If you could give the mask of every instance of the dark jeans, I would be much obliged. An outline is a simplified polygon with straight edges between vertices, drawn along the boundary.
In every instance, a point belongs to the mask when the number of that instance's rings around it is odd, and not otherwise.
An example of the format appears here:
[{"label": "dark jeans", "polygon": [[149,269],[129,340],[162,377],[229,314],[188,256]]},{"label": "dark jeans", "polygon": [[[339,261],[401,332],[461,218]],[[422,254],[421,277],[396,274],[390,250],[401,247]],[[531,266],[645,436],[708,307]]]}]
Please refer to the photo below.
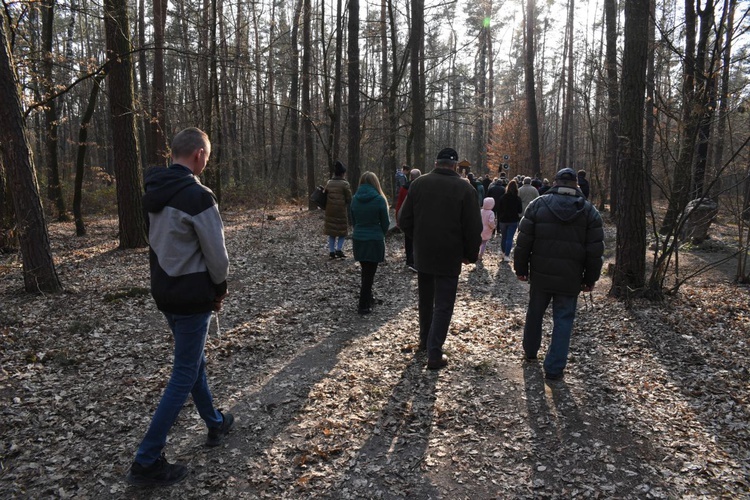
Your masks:
[{"label": "dark jeans", "polygon": [[406,265],[410,266],[414,266],[413,247],[413,239],[405,235],[405,247],[406,261]]},{"label": "dark jeans", "polygon": [[372,290],[374,279],[378,266],[378,262],[360,262],[361,268],[361,283],[359,305],[359,309],[365,309],[371,306],[373,298]]},{"label": "dark jeans", "polygon": [[174,357],[172,373],[146,434],[136,454],[135,461],[144,466],[149,466],[158,459],[166,443],[167,435],[178,416],[189,395],[192,395],[197,410],[209,428],[221,426],[223,420],[221,415],[214,407],[211,393],[207,383],[205,368],[205,355],[204,350],[211,313],[207,312],[190,315],[180,315],[164,313],[174,336]]},{"label": "dark jeans", "polygon": [[528,307],[524,329],[523,348],[526,355],[536,355],[541,345],[543,317],[551,300],[553,309],[553,323],[552,338],[544,362],[544,371],[551,374],[561,374],[566,367],[571,335],[576,312],[577,296],[547,293],[537,290],[532,286],[530,290]]},{"label": "dark jeans", "polygon": [[507,223],[499,222],[497,227],[501,234],[501,251],[506,255],[504,256],[509,257],[511,250],[513,246],[513,239],[518,226],[518,222]]},{"label": "dark jeans", "polygon": [[418,296],[420,333],[420,343],[426,345],[429,359],[440,359],[443,353],[442,348],[446,339],[454,307],[458,282],[458,276],[441,276],[418,272]]}]

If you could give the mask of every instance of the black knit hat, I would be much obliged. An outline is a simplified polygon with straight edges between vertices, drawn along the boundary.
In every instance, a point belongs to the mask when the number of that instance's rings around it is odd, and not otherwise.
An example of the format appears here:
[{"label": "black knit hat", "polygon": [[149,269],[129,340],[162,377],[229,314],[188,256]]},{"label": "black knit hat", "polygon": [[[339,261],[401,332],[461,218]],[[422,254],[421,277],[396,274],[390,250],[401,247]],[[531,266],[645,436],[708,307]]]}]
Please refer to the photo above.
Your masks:
[{"label": "black knit hat", "polygon": [[447,160],[458,161],[458,154],[454,149],[450,148],[445,148],[439,152],[436,159],[439,160]]},{"label": "black knit hat", "polygon": [[340,161],[337,160],[334,167],[334,174],[337,176],[341,176],[345,174],[347,169],[345,165]]}]

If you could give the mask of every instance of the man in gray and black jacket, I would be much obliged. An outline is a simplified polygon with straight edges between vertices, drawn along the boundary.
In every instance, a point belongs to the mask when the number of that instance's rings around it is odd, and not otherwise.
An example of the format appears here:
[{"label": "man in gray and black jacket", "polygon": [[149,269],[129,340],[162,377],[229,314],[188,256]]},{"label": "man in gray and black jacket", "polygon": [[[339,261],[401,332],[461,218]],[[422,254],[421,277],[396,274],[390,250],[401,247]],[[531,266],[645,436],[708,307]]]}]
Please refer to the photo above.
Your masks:
[{"label": "man in gray and black jacket", "polygon": [[198,128],[188,128],[176,134],[171,145],[173,162],[169,168],[153,167],[146,172],[143,203],[148,215],[152,296],[167,320],[174,337],[174,358],[172,374],[146,434],[141,443],[127,477],[129,483],[139,486],[165,486],[181,481],[189,474],[186,465],[168,463],[162,452],[169,432],[188,396],[192,395],[196,408],[208,427],[207,447],[220,445],[233,425],[234,419],[230,412],[223,413],[214,408],[212,395],[207,383],[204,348],[212,312],[220,309],[227,292],[228,259],[222,222],[214,194],[198,180],[209,159],[212,146],[206,134]]}]

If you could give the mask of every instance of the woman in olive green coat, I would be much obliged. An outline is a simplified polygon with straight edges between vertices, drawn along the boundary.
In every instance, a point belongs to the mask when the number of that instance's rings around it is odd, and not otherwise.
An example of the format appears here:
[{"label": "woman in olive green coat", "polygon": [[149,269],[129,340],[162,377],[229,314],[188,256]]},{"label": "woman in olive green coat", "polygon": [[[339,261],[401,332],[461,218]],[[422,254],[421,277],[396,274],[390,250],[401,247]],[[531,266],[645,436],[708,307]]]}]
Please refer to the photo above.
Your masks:
[{"label": "woman in olive green coat", "polygon": [[344,258],[343,247],[348,231],[348,206],[351,202],[352,198],[352,193],[349,183],[343,178],[346,172],[346,168],[343,163],[337,161],[334,168],[334,175],[327,183],[325,189],[327,196],[325,212],[324,234],[328,236],[329,255],[332,260],[337,257]]},{"label": "woman in olive green coat", "polygon": [[372,172],[366,172],[361,176],[359,188],[353,198],[351,208],[354,229],[352,233],[354,257],[361,264],[361,286],[358,312],[362,314],[370,313],[373,302],[372,288],[376,271],[379,263],[385,260],[385,235],[389,227],[388,205],[377,176]]}]

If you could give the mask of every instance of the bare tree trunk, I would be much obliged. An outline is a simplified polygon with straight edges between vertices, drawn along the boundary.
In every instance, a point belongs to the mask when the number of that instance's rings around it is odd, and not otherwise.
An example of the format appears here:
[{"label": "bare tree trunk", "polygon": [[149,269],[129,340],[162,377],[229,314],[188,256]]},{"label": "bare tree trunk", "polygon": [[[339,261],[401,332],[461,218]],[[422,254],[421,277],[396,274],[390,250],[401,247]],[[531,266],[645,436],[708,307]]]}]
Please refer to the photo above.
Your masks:
[{"label": "bare tree trunk", "polygon": [[530,155],[531,169],[534,174],[541,172],[541,163],[539,141],[539,133],[534,74],[534,63],[535,49],[534,44],[535,6],[535,0],[527,0],[526,19],[526,29],[524,69],[525,78],[526,110],[529,138],[529,151]]},{"label": "bare tree trunk", "polygon": [[82,192],[83,178],[85,170],[85,159],[87,147],[89,124],[95,110],[97,98],[101,83],[107,74],[103,73],[95,77],[92,86],[87,107],[82,117],[79,130],[75,176],[73,206],[73,210],[77,237],[86,235],[86,229],[81,209],[82,199]]},{"label": "bare tree trunk", "polygon": [[55,269],[32,157],[26,133],[16,77],[13,70],[15,66],[7,41],[5,21],[5,15],[0,15],[0,94],[3,104],[0,108],[0,144],[2,144],[3,163],[6,167],[14,204],[23,266],[24,287],[27,292],[55,293],[63,290]]},{"label": "bare tree trunk", "polygon": [[651,193],[653,165],[653,156],[656,131],[656,121],[658,110],[655,104],[655,26],[655,0],[649,0],[649,9],[650,13],[649,18],[648,41],[649,45],[648,56],[646,82],[645,127],[644,162],[644,167],[647,181],[645,186],[646,192],[646,200],[650,205],[652,197]]},{"label": "bare tree trunk", "polygon": [[709,40],[713,34],[714,22],[714,5],[713,0],[707,0],[704,8],[700,9],[700,0],[698,4],[698,12],[700,20],[700,34],[697,48],[696,63],[696,71],[697,95],[699,108],[698,119],[696,158],[695,166],[693,170],[692,191],[691,198],[696,199],[704,196],[704,183],[712,119],[716,105],[716,93],[714,73],[715,63],[715,56],[718,52],[718,39],[714,43],[715,49],[709,59],[708,54]]},{"label": "bare tree trunk", "polygon": [[142,212],[142,202],[143,184],[135,122],[132,67],[131,60],[131,46],[129,38],[129,23],[126,3],[118,0],[105,0],[104,8],[107,54],[107,68],[112,119],[112,141],[117,192],[120,248],[135,248],[147,246],[145,219]]},{"label": "bare tree trunk", "polygon": [[661,234],[668,234],[674,229],[678,222],[678,217],[683,211],[689,200],[692,169],[697,131],[697,118],[693,109],[695,102],[695,80],[696,64],[695,60],[696,46],[696,23],[695,0],[685,0],[685,34],[686,32],[682,92],[682,139],[679,155],[673,176],[670,192],[668,208],[660,230]]},{"label": "bare tree trunk", "polygon": [[349,0],[348,36],[348,60],[347,64],[348,84],[348,156],[348,178],[354,189],[358,184],[360,173],[360,140],[361,136],[360,123],[360,75],[359,32],[359,0]]},{"label": "bare tree trunk", "polygon": [[[725,0],[724,9],[726,13],[726,21],[724,30],[725,36],[725,40],[722,55],[723,67],[722,65],[721,86],[719,104],[718,124],[714,149],[714,174],[718,179],[723,167],[723,162],[724,138],[726,131],[728,117],[730,74],[732,39],[734,35],[734,18],[737,2],[737,0]],[[722,188],[717,182],[715,188],[715,192],[712,197],[718,200],[718,193]]]},{"label": "bare tree trunk", "polygon": [[299,185],[299,163],[297,154],[300,146],[299,135],[299,111],[298,107],[299,99],[299,73],[297,69],[299,65],[299,48],[298,41],[299,21],[304,0],[298,0],[292,23],[291,43],[292,47],[292,72],[290,96],[289,109],[291,113],[290,128],[290,155],[289,178],[290,196],[293,198],[298,198],[300,194]]},{"label": "bare tree trunk", "polygon": [[[312,9],[311,0],[304,0],[303,9],[303,48],[302,73],[302,95],[303,133],[304,137],[307,186],[307,192],[312,193],[315,188],[315,171],[312,128],[311,87],[311,73],[312,51],[314,50],[312,46]],[[308,199],[308,206],[309,210],[317,210],[317,206],[313,201]]]},{"label": "bare tree trunk", "polygon": [[43,74],[43,86],[46,104],[44,115],[47,141],[45,140],[48,178],[47,194],[50,201],[55,205],[59,222],[68,220],[66,212],[59,172],[58,147],[58,119],[57,100],[52,97],[55,92],[54,87],[53,62],[54,56],[52,52],[54,29],[54,0],[43,0],[42,16]]},{"label": "bare tree trunk", "polygon": [[643,119],[645,99],[645,83],[648,48],[649,0],[625,0],[625,17],[621,104],[620,135],[621,139],[619,168],[615,170],[617,178],[618,199],[629,210],[618,210],[616,215],[617,227],[615,268],[612,278],[610,294],[616,297],[628,297],[632,291],[642,289],[645,283],[646,224],[645,173],[643,166]]},{"label": "bare tree trunk", "polygon": [[167,10],[167,0],[153,0],[154,57],[153,68],[152,107],[150,126],[151,140],[148,142],[154,146],[149,150],[149,163],[156,165],[164,165],[168,159],[168,153],[167,140],[165,136],[165,80],[164,57],[165,33]]},{"label": "bare tree trunk", "polygon": [[[619,105],[619,87],[617,69],[617,17],[616,0],[604,0],[606,27],[606,48],[605,63],[607,79],[608,101],[607,118],[607,127],[605,173],[605,180],[604,185],[608,187],[610,195],[610,210],[614,215],[617,210],[617,187],[615,182],[618,159],[618,137],[620,113]],[[607,197],[603,194],[600,209],[604,208]]]},{"label": "bare tree trunk", "polygon": [[[342,0],[337,0],[336,39],[335,69],[333,99],[333,139],[332,152],[331,156],[335,159],[340,158],[341,144],[342,103],[342,80],[343,70],[342,66],[343,52],[343,28],[342,24],[343,14]],[[332,170],[332,165],[328,167]]]},{"label": "bare tree trunk", "polygon": [[[424,0],[412,0],[411,4],[412,22],[410,42],[410,71],[411,87],[412,123],[411,131],[412,138],[413,164],[418,168],[426,168],[426,158],[425,91],[423,83],[424,25]],[[453,136],[453,142],[459,139]],[[439,147],[446,147],[450,145],[446,144]],[[455,143],[452,147],[459,147]]]},{"label": "bare tree trunk", "polygon": [[571,155],[570,148],[572,131],[571,133],[571,127],[573,112],[573,71],[574,63],[573,50],[574,28],[573,24],[574,20],[574,14],[575,0],[568,0],[568,16],[566,30],[566,46],[567,68],[564,74],[564,81],[561,81],[561,88],[564,84],[564,95],[561,126],[560,149],[558,169],[561,169],[570,166]]}]

